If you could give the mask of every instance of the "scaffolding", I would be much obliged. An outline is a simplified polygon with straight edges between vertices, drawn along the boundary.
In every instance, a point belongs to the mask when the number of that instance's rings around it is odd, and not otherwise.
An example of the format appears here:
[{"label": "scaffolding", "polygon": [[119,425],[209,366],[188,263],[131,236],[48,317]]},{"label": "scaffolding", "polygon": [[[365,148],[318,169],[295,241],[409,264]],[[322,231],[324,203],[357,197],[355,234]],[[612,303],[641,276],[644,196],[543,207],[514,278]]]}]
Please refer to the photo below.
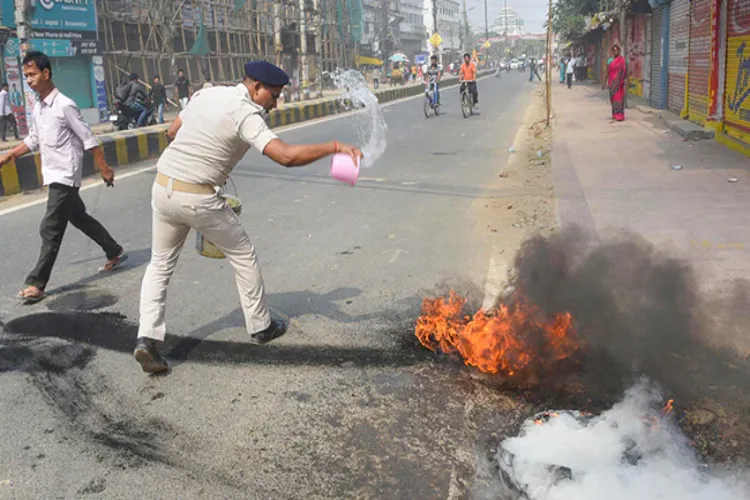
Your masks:
[{"label": "scaffolding", "polygon": [[108,89],[115,89],[125,75],[135,71],[146,83],[159,75],[167,86],[174,82],[178,70],[183,70],[192,84],[198,87],[208,78],[215,83],[232,83],[242,79],[246,61],[264,59],[279,65],[291,75],[295,86],[302,88],[320,81],[320,71],[352,66],[354,58],[354,45],[348,16],[350,0],[98,0],[99,35],[103,42],[103,56]]}]

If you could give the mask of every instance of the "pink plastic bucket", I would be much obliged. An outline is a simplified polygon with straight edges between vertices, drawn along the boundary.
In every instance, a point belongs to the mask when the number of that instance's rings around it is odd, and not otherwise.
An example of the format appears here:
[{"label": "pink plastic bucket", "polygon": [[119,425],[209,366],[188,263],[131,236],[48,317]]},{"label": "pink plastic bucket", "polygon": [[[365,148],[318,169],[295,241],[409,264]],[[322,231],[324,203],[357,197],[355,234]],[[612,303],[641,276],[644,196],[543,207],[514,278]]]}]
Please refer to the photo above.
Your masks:
[{"label": "pink plastic bucket", "polygon": [[359,162],[355,163],[349,154],[341,153],[333,155],[331,162],[330,176],[337,180],[348,184],[353,187],[356,183],[359,173]]}]

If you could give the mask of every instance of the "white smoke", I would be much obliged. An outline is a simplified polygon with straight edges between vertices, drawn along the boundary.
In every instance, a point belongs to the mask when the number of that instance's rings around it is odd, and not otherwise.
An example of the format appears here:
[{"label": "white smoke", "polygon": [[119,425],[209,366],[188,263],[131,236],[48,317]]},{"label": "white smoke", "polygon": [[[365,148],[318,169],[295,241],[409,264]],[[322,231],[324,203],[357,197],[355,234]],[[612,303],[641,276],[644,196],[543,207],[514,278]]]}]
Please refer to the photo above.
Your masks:
[{"label": "white smoke", "polygon": [[662,415],[656,410],[662,400],[657,392],[646,380],[627,390],[624,400],[599,416],[586,418],[574,412],[563,412],[541,425],[536,425],[532,419],[524,423],[518,436],[504,441],[498,454],[501,467],[510,483],[532,500],[741,500],[750,498],[748,475],[743,472],[710,472],[699,463],[686,438],[668,418],[657,419]]},{"label": "white smoke", "polygon": [[342,98],[351,101],[356,108],[363,108],[362,112],[351,117],[355,124],[355,131],[359,143],[365,145],[361,147],[364,157],[361,166],[370,167],[384,154],[387,147],[387,128],[385,117],[376,97],[369,87],[366,80],[359,71],[351,69],[344,71],[338,71],[333,77],[335,85],[342,91]]}]

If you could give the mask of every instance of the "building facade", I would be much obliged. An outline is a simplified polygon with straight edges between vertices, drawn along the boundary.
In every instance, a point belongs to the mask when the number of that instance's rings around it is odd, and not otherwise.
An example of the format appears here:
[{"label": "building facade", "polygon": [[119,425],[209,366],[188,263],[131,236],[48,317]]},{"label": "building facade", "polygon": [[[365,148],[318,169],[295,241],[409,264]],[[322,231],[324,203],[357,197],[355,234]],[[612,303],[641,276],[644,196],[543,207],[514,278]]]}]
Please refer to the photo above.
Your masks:
[{"label": "building facade", "polygon": [[647,100],[653,107],[669,111],[712,132],[717,141],[750,155],[750,0],[643,0],[635,3],[626,14],[623,33],[616,13],[603,13],[595,18],[592,31],[574,45],[573,50],[587,54],[587,62],[596,66],[589,74],[605,82],[607,75],[607,61],[615,44],[619,45],[626,55],[628,67],[629,93]]},{"label": "building facade", "polygon": [[400,37],[400,30],[402,23],[401,4],[400,0],[363,0],[364,12],[363,24],[364,28],[362,40],[360,47],[360,55],[386,60],[395,52],[401,50]]},{"label": "building facade", "polygon": [[[460,51],[463,39],[462,28],[462,21],[463,17],[461,6],[458,1],[452,0],[436,0],[433,4],[433,0],[424,0],[423,5],[423,9],[428,32],[430,37],[434,33],[438,33],[442,39],[442,42],[436,53],[440,56],[444,64],[453,60]],[[428,50],[431,54],[435,51],[434,47],[429,46]],[[437,8],[437,16],[435,17],[435,8]]]},{"label": "building facade", "polygon": [[[51,58],[53,79],[60,90],[74,100],[81,109],[85,120],[91,124],[108,120],[108,110],[101,45],[98,34],[97,9],[95,0],[79,0],[75,2],[40,1],[32,3],[29,19],[32,33],[27,50],[40,50]],[[12,106],[22,133],[26,134],[35,96],[29,89],[24,93],[20,63],[21,47],[18,38],[13,34],[5,44],[2,60],[5,76],[10,87]],[[11,29],[16,29],[15,0],[2,0],[1,9],[2,24]]]},{"label": "building facade", "polygon": [[498,16],[497,16],[491,29],[492,32],[497,35],[518,36],[524,34],[524,22],[513,8],[504,8]]},{"label": "building facade", "polygon": [[426,49],[427,39],[427,28],[425,24],[422,4],[420,0],[400,0],[400,7],[399,42],[400,50],[413,62],[416,56],[421,53]]}]

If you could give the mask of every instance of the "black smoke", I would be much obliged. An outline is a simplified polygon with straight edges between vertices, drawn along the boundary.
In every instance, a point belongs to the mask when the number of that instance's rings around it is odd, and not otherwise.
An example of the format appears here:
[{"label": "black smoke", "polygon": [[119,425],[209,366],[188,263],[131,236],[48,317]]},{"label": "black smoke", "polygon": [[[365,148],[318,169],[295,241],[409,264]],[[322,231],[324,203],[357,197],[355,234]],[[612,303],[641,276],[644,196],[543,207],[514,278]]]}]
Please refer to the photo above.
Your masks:
[{"label": "black smoke", "polygon": [[548,314],[570,311],[583,346],[582,373],[589,376],[589,383],[607,390],[627,387],[639,376],[646,375],[659,383],[674,396],[694,401],[707,396],[733,401],[750,393],[750,367],[743,355],[750,344],[748,329],[750,317],[750,287],[746,281],[736,281],[723,291],[711,293],[702,291],[694,271],[688,263],[659,249],[638,235],[625,232],[603,241],[588,239],[582,231],[572,227],[548,237],[536,236],[524,242],[515,259],[511,280],[512,286]]}]

